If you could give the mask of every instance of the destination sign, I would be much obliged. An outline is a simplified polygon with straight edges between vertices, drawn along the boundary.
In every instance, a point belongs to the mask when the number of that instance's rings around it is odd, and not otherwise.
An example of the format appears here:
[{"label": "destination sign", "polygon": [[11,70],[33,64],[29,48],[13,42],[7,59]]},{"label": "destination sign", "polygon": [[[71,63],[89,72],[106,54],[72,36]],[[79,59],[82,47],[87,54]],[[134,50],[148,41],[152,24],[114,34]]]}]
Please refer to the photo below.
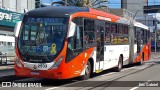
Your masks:
[{"label": "destination sign", "polygon": [[50,23],[65,23],[66,22],[66,18],[28,18],[24,21],[29,22],[37,22]]}]

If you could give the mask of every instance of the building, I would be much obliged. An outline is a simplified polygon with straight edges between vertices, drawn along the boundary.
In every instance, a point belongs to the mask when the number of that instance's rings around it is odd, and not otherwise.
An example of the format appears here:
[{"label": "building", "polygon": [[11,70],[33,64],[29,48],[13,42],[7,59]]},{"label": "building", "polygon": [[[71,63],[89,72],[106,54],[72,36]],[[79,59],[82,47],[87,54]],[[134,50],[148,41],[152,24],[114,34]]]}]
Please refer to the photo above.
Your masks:
[{"label": "building", "polygon": [[[147,0],[121,0],[121,8],[126,9],[129,11],[134,12],[132,13],[136,14],[136,16],[143,16],[144,15],[143,12],[143,6],[147,6],[147,2],[148,4]],[[137,14],[136,13],[137,11]]]},{"label": "building", "polygon": [[22,13],[24,13],[24,9],[27,9],[28,11],[34,9],[35,9],[35,0],[0,0],[0,8],[1,8],[15,12]]},{"label": "building", "polygon": [[22,20],[24,12],[24,10],[29,10],[27,11],[34,9],[35,9],[35,0],[0,0],[0,51],[2,54],[13,55],[14,55],[15,42],[14,33],[13,35],[14,29],[14,28],[17,22]]},{"label": "building", "polygon": [[134,17],[134,13],[131,12],[125,9],[110,9],[110,13],[111,13],[115,15],[123,17],[127,19],[132,19]]},{"label": "building", "polygon": [[[153,5],[152,10],[151,7],[148,8],[151,9],[151,10],[147,10],[147,9],[143,7],[145,6],[145,7],[147,6],[148,7],[148,2],[152,1],[150,0],[151,1],[145,0],[121,0],[121,8],[126,9],[134,13],[136,17],[135,16],[135,20],[142,23],[146,25],[150,28],[152,40],[152,45],[154,48],[155,44],[154,46],[155,40],[155,31],[154,33],[155,29],[157,31],[156,34],[156,40],[157,46],[160,50],[160,28],[157,27],[156,29],[157,24],[156,21],[157,23],[157,18],[152,15],[144,14],[144,8],[145,10],[146,11],[154,12],[155,11],[155,7],[157,11],[158,10],[160,9],[158,9],[157,8],[159,8],[159,5],[156,4],[158,6],[154,6]],[[155,2],[153,3],[155,4]]]}]

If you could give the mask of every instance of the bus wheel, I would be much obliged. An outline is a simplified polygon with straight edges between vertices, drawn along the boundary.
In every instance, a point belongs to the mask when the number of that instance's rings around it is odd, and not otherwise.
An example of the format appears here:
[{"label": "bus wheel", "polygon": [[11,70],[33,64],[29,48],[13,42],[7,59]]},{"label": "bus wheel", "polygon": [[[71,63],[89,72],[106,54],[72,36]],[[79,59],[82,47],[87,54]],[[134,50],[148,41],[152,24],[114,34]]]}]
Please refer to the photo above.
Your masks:
[{"label": "bus wheel", "polygon": [[123,66],[123,60],[121,56],[120,55],[118,65],[115,69],[116,72],[120,72]]},{"label": "bus wheel", "polygon": [[81,76],[80,79],[82,80],[86,80],[90,78],[91,70],[91,65],[89,61],[88,61],[85,67],[85,75]]}]

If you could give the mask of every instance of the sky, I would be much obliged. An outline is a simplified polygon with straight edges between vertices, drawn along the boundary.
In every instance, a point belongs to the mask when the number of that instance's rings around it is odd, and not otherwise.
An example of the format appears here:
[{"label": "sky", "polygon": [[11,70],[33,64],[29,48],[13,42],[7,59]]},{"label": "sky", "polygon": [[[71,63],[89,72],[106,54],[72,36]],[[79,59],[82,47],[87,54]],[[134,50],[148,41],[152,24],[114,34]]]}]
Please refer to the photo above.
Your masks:
[{"label": "sky", "polygon": [[[122,0],[109,0],[109,4],[106,5],[110,7],[108,8],[121,8],[121,3],[120,5],[121,1]],[[152,5],[160,5],[160,0],[148,0],[149,3],[147,4]],[[47,3],[55,2],[56,1],[61,1],[59,0],[42,0],[42,2]],[[145,0],[145,1],[146,1],[147,0]]]},{"label": "sky", "polygon": [[[120,8],[121,6],[120,2],[122,1],[120,0],[109,0],[110,3],[106,5],[109,6],[111,8]],[[42,2],[47,3],[55,2],[56,1],[61,1],[59,0],[42,0]]]}]

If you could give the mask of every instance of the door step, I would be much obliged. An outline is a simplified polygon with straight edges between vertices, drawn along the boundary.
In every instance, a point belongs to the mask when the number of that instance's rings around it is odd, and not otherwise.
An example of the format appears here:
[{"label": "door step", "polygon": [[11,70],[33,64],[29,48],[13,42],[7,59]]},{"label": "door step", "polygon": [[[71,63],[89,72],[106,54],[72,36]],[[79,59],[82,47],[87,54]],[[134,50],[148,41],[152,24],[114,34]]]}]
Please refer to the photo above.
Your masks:
[{"label": "door step", "polygon": [[103,71],[104,70],[97,70],[94,72],[99,73]]}]

